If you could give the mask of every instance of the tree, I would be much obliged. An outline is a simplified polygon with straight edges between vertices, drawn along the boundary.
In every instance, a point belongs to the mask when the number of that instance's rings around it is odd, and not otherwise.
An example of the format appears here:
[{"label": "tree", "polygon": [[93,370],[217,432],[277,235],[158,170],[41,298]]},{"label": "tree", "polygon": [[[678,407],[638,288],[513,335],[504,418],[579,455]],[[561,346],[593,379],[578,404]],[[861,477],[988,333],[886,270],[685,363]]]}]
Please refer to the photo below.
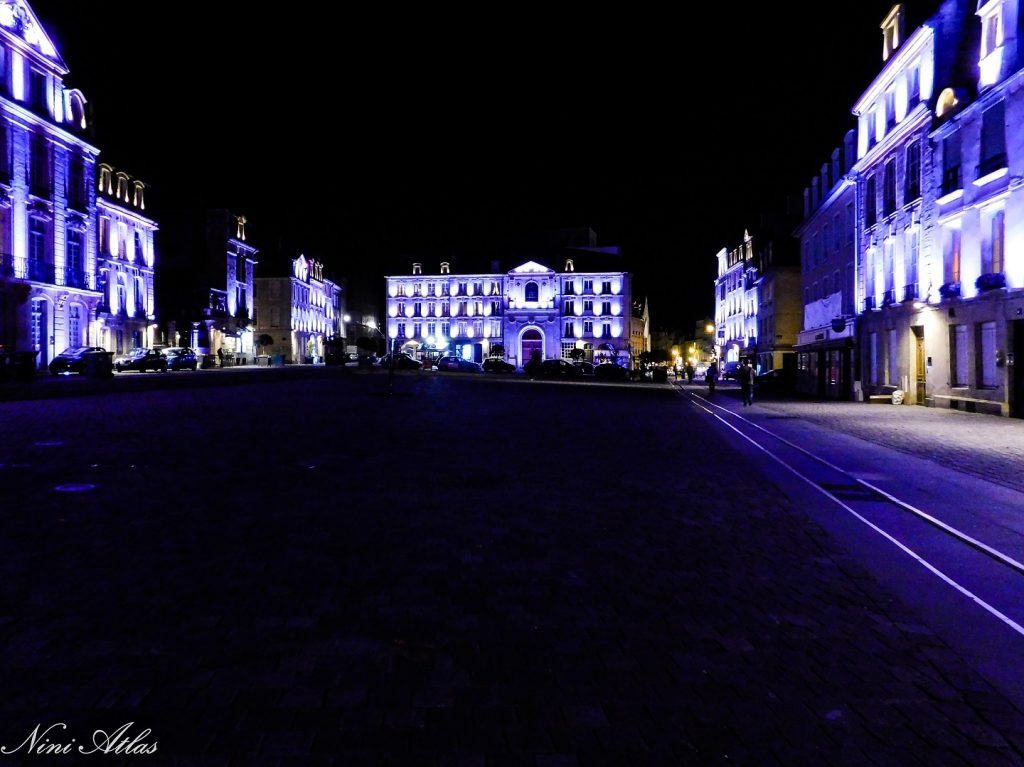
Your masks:
[{"label": "tree", "polygon": [[569,353],[570,359],[577,363],[581,361],[585,358],[585,351],[581,348],[573,348]]},{"label": "tree", "polygon": [[495,357],[504,357],[505,351],[505,347],[501,344],[494,344],[491,348],[490,356]]},{"label": "tree", "polygon": [[267,334],[261,334],[258,338],[256,342],[257,346],[260,347],[261,355],[266,347],[272,346],[274,342],[272,337]]}]

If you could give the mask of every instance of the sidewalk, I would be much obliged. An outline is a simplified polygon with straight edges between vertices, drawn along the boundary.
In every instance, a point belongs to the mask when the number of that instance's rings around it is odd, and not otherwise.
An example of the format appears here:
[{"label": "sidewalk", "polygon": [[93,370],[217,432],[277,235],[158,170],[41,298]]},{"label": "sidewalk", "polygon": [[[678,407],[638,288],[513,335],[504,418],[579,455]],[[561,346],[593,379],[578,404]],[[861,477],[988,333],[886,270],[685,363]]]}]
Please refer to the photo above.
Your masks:
[{"label": "sidewalk", "polygon": [[[752,413],[769,411],[769,418],[799,418],[822,427],[929,460],[957,471],[964,472],[1024,493],[1024,421],[946,409],[914,406],[873,405],[851,402],[818,402],[794,400],[755,399]],[[720,386],[715,396],[717,404],[743,411],[739,389]],[[683,385],[684,389],[706,397],[707,387]]]}]

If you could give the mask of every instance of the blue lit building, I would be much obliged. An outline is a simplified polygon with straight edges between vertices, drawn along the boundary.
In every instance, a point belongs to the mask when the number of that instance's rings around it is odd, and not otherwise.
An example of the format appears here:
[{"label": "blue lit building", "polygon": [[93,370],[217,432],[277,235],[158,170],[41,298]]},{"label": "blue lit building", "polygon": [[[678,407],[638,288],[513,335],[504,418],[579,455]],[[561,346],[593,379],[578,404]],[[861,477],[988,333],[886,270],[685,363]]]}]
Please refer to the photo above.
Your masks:
[{"label": "blue lit building", "polygon": [[597,268],[619,260],[617,248],[599,252],[580,249],[562,257],[560,271],[534,260],[526,260],[511,270],[452,274],[449,262],[441,262],[438,273],[424,273],[421,263],[413,263],[411,275],[386,277],[386,334],[409,352],[454,352],[478,362],[489,356],[500,356],[520,367],[538,354],[542,359],[571,358],[574,349],[581,349],[586,360],[598,361],[606,358],[628,367],[634,351],[631,345],[632,289],[630,273],[620,269]]},{"label": "blue lit building", "polygon": [[101,327],[96,315],[102,299],[97,270],[98,233],[95,185],[98,150],[86,138],[88,127],[85,95],[62,84],[68,68],[32,10],[23,2],[0,3],[0,344],[4,349],[36,352],[36,364],[41,368],[66,347],[99,343]]},{"label": "blue lit building", "polygon": [[102,297],[98,309],[99,330],[98,345],[119,354],[132,348],[151,346],[156,342],[156,314],[154,289],[155,237],[158,227],[154,220],[145,215],[145,183],[102,162],[98,167],[98,194],[96,200],[99,243],[97,285]]}]

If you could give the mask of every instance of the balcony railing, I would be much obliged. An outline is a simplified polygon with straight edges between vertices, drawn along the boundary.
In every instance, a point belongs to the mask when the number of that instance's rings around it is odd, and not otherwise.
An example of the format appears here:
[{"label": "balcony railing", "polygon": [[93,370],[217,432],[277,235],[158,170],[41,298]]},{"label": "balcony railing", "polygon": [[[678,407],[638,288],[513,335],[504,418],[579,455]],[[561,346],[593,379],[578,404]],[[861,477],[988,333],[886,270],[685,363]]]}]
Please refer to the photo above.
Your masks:
[{"label": "balcony railing", "polygon": [[53,284],[55,281],[55,274],[54,265],[40,260],[29,260],[27,263],[27,278],[33,281]]},{"label": "balcony railing", "polygon": [[904,291],[903,301],[912,301],[918,299],[918,286],[916,282],[905,286]]},{"label": "balcony railing", "polygon": [[864,298],[864,311],[870,311],[875,309],[875,300],[873,296],[869,296]]},{"label": "balcony railing", "polygon": [[71,267],[64,267],[64,286],[82,289],[88,288],[88,282],[86,272],[80,269]]},{"label": "balcony railing", "polygon": [[889,289],[884,292],[883,297],[883,305],[894,304],[896,300],[895,293],[895,289]]}]

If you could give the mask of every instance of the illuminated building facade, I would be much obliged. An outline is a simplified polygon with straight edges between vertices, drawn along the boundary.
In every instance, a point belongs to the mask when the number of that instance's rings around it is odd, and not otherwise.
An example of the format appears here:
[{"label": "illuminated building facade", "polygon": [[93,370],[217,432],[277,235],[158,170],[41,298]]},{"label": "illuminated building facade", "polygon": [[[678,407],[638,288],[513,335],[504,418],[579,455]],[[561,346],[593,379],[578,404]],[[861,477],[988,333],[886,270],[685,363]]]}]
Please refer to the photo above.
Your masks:
[{"label": "illuminated building facade", "polygon": [[325,342],[336,338],[345,339],[345,328],[342,289],[339,284],[324,276],[323,264],[302,255],[290,262],[290,275],[282,277],[261,277],[256,280],[256,338],[266,333],[275,343],[261,350],[265,354],[283,354],[287,363],[321,362],[326,355]]},{"label": "illuminated building facade", "polygon": [[737,361],[742,357],[755,358],[757,351],[757,324],[756,320],[758,301],[757,281],[758,271],[756,266],[753,237],[746,231],[741,245],[731,250],[723,248],[716,255],[718,263],[718,276],[715,282],[715,322],[717,329],[717,356],[722,362]]},{"label": "illuminated building facade", "polygon": [[[931,169],[933,193],[924,217],[925,245],[932,255],[927,264],[925,301],[916,321],[925,340],[916,362],[927,371],[927,400],[936,405],[1024,418],[1024,189],[1020,179],[1024,176],[1024,64],[1022,7],[1019,0],[988,0],[958,8],[963,27],[952,42],[971,41],[948,76],[936,76],[934,105],[935,123],[928,137],[933,156]],[[916,360],[913,349],[905,356],[912,378]]]},{"label": "illuminated building facade", "polygon": [[254,345],[252,319],[258,251],[248,240],[247,219],[223,208],[205,211],[170,211],[162,216],[160,273],[157,285],[161,314],[167,318],[167,335],[174,343],[189,346],[206,355],[217,355],[221,351],[237,364],[254,362]]},{"label": "illuminated building facade", "polygon": [[953,51],[967,3],[956,0],[944,3],[944,11],[906,37],[903,5],[894,6],[882,25],[884,67],[852,109],[858,120],[857,160],[853,169],[857,177],[859,204],[857,226],[857,291],[861,309],[860,334],[861,380],[865,396],[904,389],[908,401],[924,404],[926,383],[924,330],[917,307],[919,300],[936,294],[938,286],[931,281],[937,252],[928,243],[929,228],[923,218],[934,198],[935,174],[927,135],[932,125],[936,77],[952,76]]},{"label": "illuminated building facade", "polygon": [[96,312],[102,300],[97,280],[97,242],[95,180],[98,150],[82,138],[88,128],[84,96],[80,91],[66,88],[62,80],[69,70],[28,4],[21,2],[1,2],[0,7],[0,346],[8,350],[35,352],[36,365],[43,369],[65,347],[96,344],[100,338]]},{"label": "illuminated building facade", "polygon": [[[98,275],[97,284],[101,297],[97,312],[99,323],[98,345],[119,354],[132,348],[151,346],[156,342],[156,321],[154,282],[156,222],[145,215],[145,184],[102,162],[98,167],[98,179],[96,204],[98,219]],[[74,247],[74,243],[69,240],[68,247]]]},{"label": "illuminated building facade", "polygon": [[648,302],[645,298],[633,302],[633,307],[630,324],[630,350],[634,363],[640,354],[652,351],[650,321]]},{"label": "illuminated building facade", "polygon": [[587,255],[574,258],[566,258],[562,272],[530,260],[507,272],[451,274],[449,263],[442,263],[437,274],[423,274],[421,263],[414,264],[412,275],[386,277],[387,337],[398,340],[404,349],[414,352],[425,350],[453,351],[468,359],[480,361],[489,356],[500,356],[520,367],[534,357],[571,359],[575,349],[581,350],[586,361],[607,359],[629,366],[632,304],[630,273],[610,270],[577,271],[576,262],[585,263]]},{"label": "illuminated building facade", "polygon": [[800,242],[803,318],[797,346],[797,391],[826,399],[849,400],[854,398],[854,382],[859,382],[855,362],[857,300],[856,295],[856,181],[850,172],[856,156],[856,132],[849,131],[842,147],[837,149],[804,191],[803,202],[803,221],[795,232]]}]

